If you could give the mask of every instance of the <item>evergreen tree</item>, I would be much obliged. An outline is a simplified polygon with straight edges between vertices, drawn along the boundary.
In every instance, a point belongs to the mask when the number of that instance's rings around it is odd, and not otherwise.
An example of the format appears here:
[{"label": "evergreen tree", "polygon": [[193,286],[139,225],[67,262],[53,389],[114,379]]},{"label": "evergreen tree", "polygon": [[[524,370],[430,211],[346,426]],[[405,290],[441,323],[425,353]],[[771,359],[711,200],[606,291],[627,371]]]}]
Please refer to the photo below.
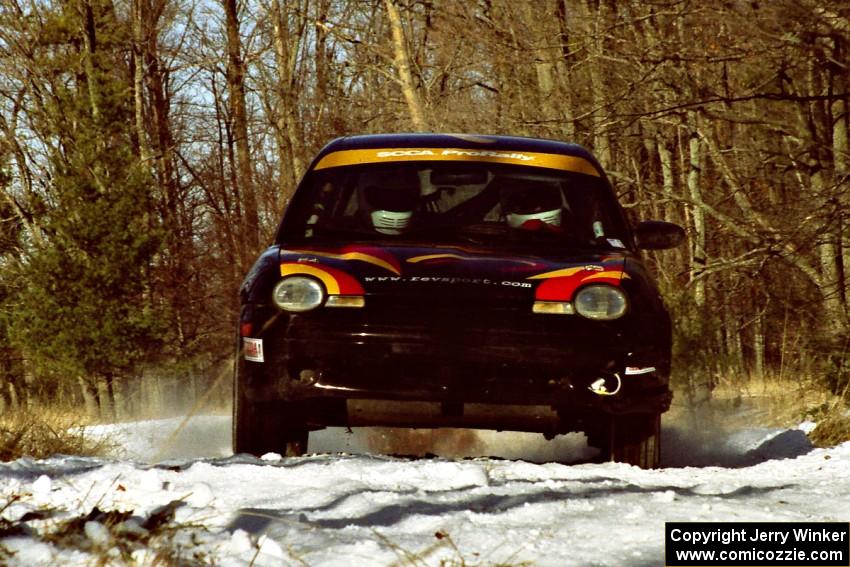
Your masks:
[{"label": "evergreen tree", "polygon": [[105,379],[108,385],[115,376],[124,374],[161,345],[160,311],[149,291],[148,275],[160,242],[152,208],[153,181],[134,151],[132,135],[132,91],[123,57],[130,31],[116,20],[111,4],[100,0],[65,3],[46,25],[55,41],[52,56],[57,69],[70,64],[40,117],[55,143],[48,154],[53,176],[49,181],[51,207],[42,223],[44,238],[34,243],[21,270],[28,287],[17,290],[10,318],[11,337],[37,371],[61,375],[68,378]]},{"label": "evergreen tree", "polygon": [[[17,220],[9,200],[0,200],[0,308],[4,305],[12,287],[12,272],[10,265],[14,252],[18,245],[20,233],[20,224]],[[0,412],[6,410],[8,406],[14,403],[12,389],[21,377],[20,358],[12,347],[9,339],[8,320],[3,310],[0,310]],[[4,170],[5,162],[4,156],[0,152],[0,191],[8,192],[9,178]]]}]

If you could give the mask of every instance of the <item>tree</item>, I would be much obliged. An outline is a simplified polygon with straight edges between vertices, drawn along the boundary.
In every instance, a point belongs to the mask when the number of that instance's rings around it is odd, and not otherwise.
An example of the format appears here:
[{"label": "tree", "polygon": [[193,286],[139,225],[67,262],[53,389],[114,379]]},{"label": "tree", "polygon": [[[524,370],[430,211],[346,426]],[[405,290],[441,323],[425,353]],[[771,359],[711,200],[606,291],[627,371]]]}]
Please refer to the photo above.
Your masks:
[{"label": "tree", "polygon": [[245,67],[242,56],[239,22],[235,0],[222,0],[226,17],[227,51],[227,81],[231,128],[236,156],[235,185],[241,193],[245,226],[242,232],[244,239],[243,264],[252,261],[254,254],[259,250],[259,221],[249,138],[245,88]]},{"label": "tree", "polygon": [[[217,3],[177,0],[0,2],[0,157],[7,181],[0,196],[0,240],[14,226],[3,269],[7,313],[15,314],[17,302],[49,301],[48,272],[63,269],[79,280],[79,292],[70,280],[57,283],[76,300],[52,307],[72,311],[77,298],[94,305],[86,290],[100,285],[111,302],[134,306],[124,313],[102,306],[72,316],[117,318],[120,339],[103,345],[152,365],[204,357],[224,361],[231,352],[238,284],[259,248],[270,240],[288,199],[316,151],[330,139],[347,134],[426,130],[553,137],[586,145],[599,156],[633,219],[658,218],[682,224],[689,231],[691,246],[651,256],[660,284],[677,312],[681,368],[711,376],[803,372],[801,360],[825,361],[836,387],[850,380],[845,344],[850,333],[850,72],[850,10],[839,0],[779,0],[770,3],[616,2],[609,0],[542,0],[538,2],[425,0],[223,0]],[[47,322],[12,349],[28,364],[53,367],[59,344]],[[65,368],[103,374],[83,347],[65,348]],[[125,286],[109,287],[107,274],[103,264],[125,270]],[[141,313],[157,314],[162,333],[140,320],[125,323]],[[139,236],[122,241],[109,223]]]},{"label": "tree", "polygon": [[46,238],[33,243],[19,269],[24,285],[15,290],[10,300],[11,340],[27,357],[36,372],[79,379],[92,411],[110,412],[117,382],[163,343],[164,335],[159,323],[162,313],[149,291],[150,269],[159,245],[157,221],[152,214],[152,179],[135,154],[127,125],[132,123],[133,107],[122,47],[129,31],[116,18],[110,2],[79,0],[47,15],[42,32],[54,38],[49,59],[66,78],[47,99],[39,126],[54,144],[47,157],[53,174],[48,189],[52,205],[41,226]]}]

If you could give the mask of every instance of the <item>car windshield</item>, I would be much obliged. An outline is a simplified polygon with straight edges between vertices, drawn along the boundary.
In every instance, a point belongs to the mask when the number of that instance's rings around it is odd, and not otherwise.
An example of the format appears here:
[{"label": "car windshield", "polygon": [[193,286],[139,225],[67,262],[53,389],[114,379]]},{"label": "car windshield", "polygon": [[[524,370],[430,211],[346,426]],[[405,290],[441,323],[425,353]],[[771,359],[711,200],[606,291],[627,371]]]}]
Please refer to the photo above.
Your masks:
[{"label": "car windshield", "polygon": [[553,246],[623,248],[627,238],[620,210],[602,178],[581,173],[517,165],[474,162],[445,163],[405,161],[401,162],[334,167],[309,173],[292,203],[280,233],[280,240],[321,243],[341,240],[391,240],[424,244],[436,243],[492,245],[502,247],[528,247]]}]

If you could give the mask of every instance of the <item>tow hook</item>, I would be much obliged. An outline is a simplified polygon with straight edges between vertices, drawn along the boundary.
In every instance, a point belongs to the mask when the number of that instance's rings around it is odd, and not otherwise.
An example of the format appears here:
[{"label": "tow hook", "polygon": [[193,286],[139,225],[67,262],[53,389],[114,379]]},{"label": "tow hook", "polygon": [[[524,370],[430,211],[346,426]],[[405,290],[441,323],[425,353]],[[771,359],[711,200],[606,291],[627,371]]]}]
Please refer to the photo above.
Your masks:
[{"label": "tow hook", "polygon": [[622,384],[621,378],[618,373],[612,373],[601,376],[589,385],[588,389],[595,394],[603,396],[611,396],[615,395],[620,391]]}]

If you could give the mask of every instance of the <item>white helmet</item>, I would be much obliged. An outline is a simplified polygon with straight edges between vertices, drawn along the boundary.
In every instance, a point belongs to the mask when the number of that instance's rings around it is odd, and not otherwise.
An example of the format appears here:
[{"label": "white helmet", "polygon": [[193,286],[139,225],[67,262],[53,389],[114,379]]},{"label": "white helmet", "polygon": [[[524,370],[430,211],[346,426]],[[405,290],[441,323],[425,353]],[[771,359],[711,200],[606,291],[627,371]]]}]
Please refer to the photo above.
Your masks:
[{"label": "white helmet", "polygon": [[369,185],[363,191],[362,198],[373,228],[381,234],[396,235],[402,234],[410,225],[418,197],[418,186],[411,186],[406,184],[401,186],[385,186]]},{"label": "white helmet", "polygon": [[376,231],[383,234],[394,235],[402,234],[409,226],[412,216],[412,211],[375,210],[371,212],[372,225]]},{"label": "white helmet", "polygon": [[559,188],[550,185],[537,184],[512,191],[504,200],[503,206],[507,223],[512,228],[523,228],[526,223],[536,220],[553,227],[560,227],[562,219],[562,202]]}]

